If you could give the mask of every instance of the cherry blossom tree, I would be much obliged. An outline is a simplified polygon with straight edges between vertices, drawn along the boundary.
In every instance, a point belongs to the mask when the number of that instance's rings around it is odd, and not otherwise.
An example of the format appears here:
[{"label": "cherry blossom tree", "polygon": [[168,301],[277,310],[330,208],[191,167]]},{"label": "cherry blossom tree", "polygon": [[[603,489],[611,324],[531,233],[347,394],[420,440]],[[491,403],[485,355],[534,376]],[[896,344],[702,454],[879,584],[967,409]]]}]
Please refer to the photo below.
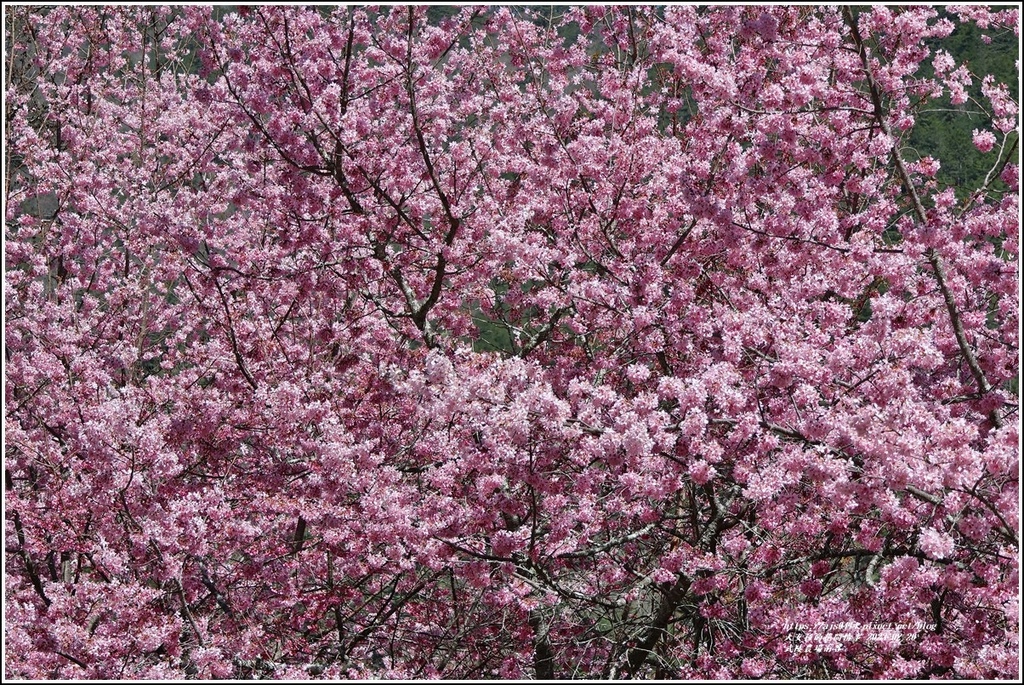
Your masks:
[{"label": "cherry blossom tree", "polygon": [[[1015,677],[1018,666],[1018,109],[1008,85],[957,62],[940,42],[961,24],[1017,35],[1017,10],[807,7],[576,7],[561,14],[468,7],[437,21],[423,8],[62,7],[8,10],[5,130],[5,671],[14,678],[503,678]],[[944,99],[974,123],[973,142],[991,168],[980,187],[946,187],[935,178],[942,161],[906,144],[917,119]]]}]

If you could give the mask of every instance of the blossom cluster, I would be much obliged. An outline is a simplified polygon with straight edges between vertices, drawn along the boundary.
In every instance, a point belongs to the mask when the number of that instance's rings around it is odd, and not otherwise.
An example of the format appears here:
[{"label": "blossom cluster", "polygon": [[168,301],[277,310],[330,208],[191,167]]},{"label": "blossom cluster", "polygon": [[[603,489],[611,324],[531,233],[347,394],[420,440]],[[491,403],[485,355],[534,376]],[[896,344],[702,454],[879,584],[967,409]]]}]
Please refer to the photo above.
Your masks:
[{"label": "blossom cluster", "polygon": [[[11,678],[588,678],[1013,677],[1017,672],[1019,238],[1018,109],[1009,88],[934,47],[962,21],[997,30],[1017,26],[1017,10],[776,6],[507,8],[463,7],[437,16],[425,7],[63,7],[10,10],[5,239],[5,672]],[[983,188],[945,188],[936,173],[954,161],[918,155],[906,146],[920,113],[947,95],[974,123],[973,143],[991,166]],[[928,626],[806,650],[791,634],[796,626],[868,626]]]}]

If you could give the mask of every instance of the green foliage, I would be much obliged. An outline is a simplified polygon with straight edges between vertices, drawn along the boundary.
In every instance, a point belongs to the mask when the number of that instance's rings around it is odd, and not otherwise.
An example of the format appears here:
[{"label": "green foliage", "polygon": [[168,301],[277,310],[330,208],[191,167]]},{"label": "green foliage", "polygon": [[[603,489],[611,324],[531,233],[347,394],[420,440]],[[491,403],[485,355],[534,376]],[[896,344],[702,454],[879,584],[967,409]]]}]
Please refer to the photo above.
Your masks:
[{"label": "green foliage", "polygon": [[458,6],[440,5],[430,5],[427,11],[427,19],[429,24],[436,25],[444,19],[450,17],[455,16],[460,12],[462,8]]},{"label": "green foliage", "polygon": [[[978,104],[984,102],[981,93],[981,81],[985,74],[992,74],[998,82],[1007,84],[1011,95],[1016,101],[1019,97],[1018,75],[1015,61],[1019,59],[1019,45],[1016,37],[1010,31],[982,31],[974,23],[957,23],[957,27],[949,37],[933,40],[929,48],[948,51],[958,64],[965,64],[974,76],[972,85],[968,92],[970,99],[962,105],[951,105],[948,95],[932,102],[919,115],[915,126],[907,142],[909,155],[920,157],[931,156],[942,163],[936,178],[941,185],[954,188],[961,200],[983,184],[986,175],[997,163],[998,147],[990,153],[982,153],[973,146],[972,130],[992,130],[992,120]],[[930,61],[922,65],[921,77],[931,78],[934,74]],[[996,178],[991,188],[1004,191],[1005,185]],[[1008,148],[1016,141],[1017,133],[1012,133]],[[988,45],[983,40],[983,34],[992,40]],[[940,10],[940,18],[947,15],[944,10]]]}]

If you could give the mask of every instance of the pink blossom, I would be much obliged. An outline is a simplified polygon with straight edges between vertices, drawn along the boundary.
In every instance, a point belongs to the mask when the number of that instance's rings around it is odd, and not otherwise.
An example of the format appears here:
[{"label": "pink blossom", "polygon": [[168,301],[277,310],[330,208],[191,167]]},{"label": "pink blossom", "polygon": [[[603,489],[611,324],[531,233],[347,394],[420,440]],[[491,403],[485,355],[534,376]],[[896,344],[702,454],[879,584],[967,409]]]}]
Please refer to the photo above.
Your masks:
[{"label": "pink blossom", "polygon": [[933,59],[933,68],[937,76],[941,76],[947,73],[955,66],[955,62],[949,53],[943,50],[938,50]]},{"label": "pink blossom", "polygon": [[972,134],[973,142],[976,148],[982,152],[986,153],[991,151],[996,143],[995,135],[989,131],[980,131],[975,129]]},{"label": "pink blossom", "polygon": [[932,528],[924,528],[919,535],[919,546],[922,552],[926,554],[929,558],[938,559],[949,557],[955,549],[955,544],[952,537],[948,534],[937,531]]},{"label": "pink blossom", "polygon": [[[5,672],[18,679],[516,679],[845,677],[1010,679],[1017,674],[1019,409],[1011,388],[1019,374],[1018,165],[996,166],[984,188],[952,184],[940,170],[961,163],[910,148],[926,113],[953,104],[952,124],[979,126],[973,144],[984,153],[1017,127],[1018,108],[1006,85],[944,51],[945,39],[971,22],[991,34],[1018,29],[1016,10],[814,6],[338,7],[62,6],[9,12],[5,261]],[[797,638],[818,631],[840,650],[818,653]]]},{"label": "pink blossom", "polygon": [[1006,165],[1000,176],[1000,179],[1013,189],[1015,193],[1018,187],[1018,165],[1010,163]]},{"label": "pink blossom", "polygon": [[768,669],[768,664],[763,659],[745,659],[741,666],[741,670],[744,676],[751,678],[759,678],[763,676]]}]

